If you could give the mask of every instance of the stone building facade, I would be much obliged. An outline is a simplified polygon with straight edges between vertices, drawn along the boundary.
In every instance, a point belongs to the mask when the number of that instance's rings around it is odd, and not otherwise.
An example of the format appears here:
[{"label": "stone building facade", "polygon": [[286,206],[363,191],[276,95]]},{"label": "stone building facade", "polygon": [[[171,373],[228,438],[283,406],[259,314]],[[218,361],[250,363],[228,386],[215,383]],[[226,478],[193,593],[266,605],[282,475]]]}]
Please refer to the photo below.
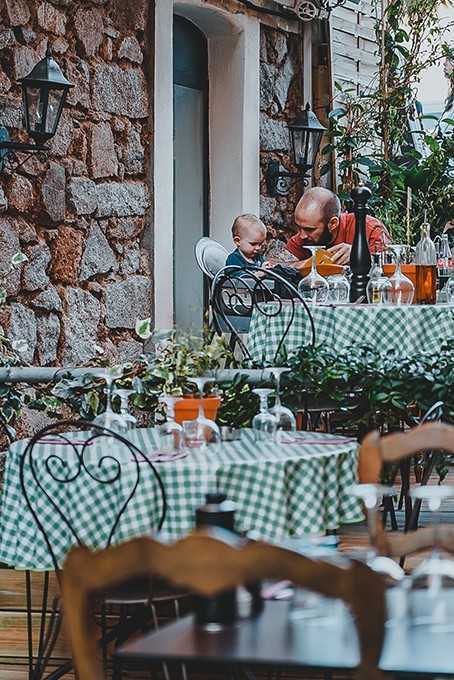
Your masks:
[{"label": "stone building facade", "polygon": [[[0,174],[0,263],[4,270],[13,254],[21,249],[29,259],[20,269],[7,276],[8,304],[2,315],[9,337],[27,339],[26,360],[41,365],[71,365],[83,363],[100,348],[112,359],[124,361],[141,351],[134,330],[136,319],[151,316],[157,327],[173,324],[174,301],[185,286],[176,285],[174,212],[175,190],[172,144],[172,23],[179,14],[206,36],[208,56],[208,155],[207,214],[199,235],[209,234],[230,247],[230,225],[238,213],[260,212],[272,235],[291,233],[291,216],[300,186],[287,197],[270,198],[266,192],[265,174],[269,157],[277,157],[289,167],[288,125],[305,101],[312,101],[311,60],[313,25],[252,11],[236,0],[27,0],[0,0],[0,121],[16,141],[24,138],[18,78],[29,73],[49,45],[66,78],[74,83],[45,163],[34,156],[17,169]],[[181,232],[178,236],[191,259],[193,244]],[[264,9],[270,2],[257,1]]]}]

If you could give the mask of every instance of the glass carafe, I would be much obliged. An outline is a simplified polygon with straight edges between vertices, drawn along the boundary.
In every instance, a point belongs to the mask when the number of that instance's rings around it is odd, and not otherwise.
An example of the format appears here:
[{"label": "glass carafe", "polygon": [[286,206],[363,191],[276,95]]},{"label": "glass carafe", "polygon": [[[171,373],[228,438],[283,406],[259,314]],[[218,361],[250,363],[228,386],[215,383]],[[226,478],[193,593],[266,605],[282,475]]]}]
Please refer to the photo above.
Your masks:
[{"label": "glass carafe", "polygon": [[373,256],[373,264],[370,272],[369,279],[366,289],[367,300],[369,304],[383,304],[385,297],[385,291],[391,288],[392,284],[387,276],[385,276],[381,265],[381,254],[377,251]]},{"label": "glass carafe", "polygon": [[452,268],[452,255],[447,234],[442,234],[440,241],[437,266],[438,284],[438,289],[443,290],[450,279]]},{"label": "glass carafe", "polygon": [[421,228],[421,237],[416,246],[415,253],[416,277],[416,290],[415,292],[417,304],[435,304],[436,300],[436,286],[437,258],[435,245],[430,236],[430,226],[425,218]]}]

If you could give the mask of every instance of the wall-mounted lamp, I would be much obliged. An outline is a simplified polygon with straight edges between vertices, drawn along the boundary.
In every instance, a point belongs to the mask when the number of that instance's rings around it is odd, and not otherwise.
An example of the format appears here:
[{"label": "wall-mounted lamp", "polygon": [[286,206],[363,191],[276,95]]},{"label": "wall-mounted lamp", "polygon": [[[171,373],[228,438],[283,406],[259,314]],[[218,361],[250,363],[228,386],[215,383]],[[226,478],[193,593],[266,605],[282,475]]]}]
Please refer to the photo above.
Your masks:
[{"label": "wall-mounted lamp", "polygon": [[289,172],[282,170],[278,160],[274,159],[269,161],[266,180],[268,192],[272,197],[278,193],[286,196],[290,189],[292,178],[305,180],[305,184],[307,184],[308,171],[313,168],[323,135],[326,129],[318,120],[315,114],[311,110],[308,102],[305,109],[301,111],[293,125],[289,125],[293,158],[294,165],[298,168],[298,172]]},{"label": "wall-mounted lamp", "polygon": [[49,150],[44,144],[55,134],[69,89],[74,85],[67,80],[52,56],[51,50],[48,46],[45,58],[38,62],[29,75],[18,79],[22,87],[24,115],[26,130],[35,143],[10,142],[6,128],[0,126],[0,172],[7,160],[11,166],[18,161],[17,153],[29,152],[22,164],[34,153],[43,153]]}]

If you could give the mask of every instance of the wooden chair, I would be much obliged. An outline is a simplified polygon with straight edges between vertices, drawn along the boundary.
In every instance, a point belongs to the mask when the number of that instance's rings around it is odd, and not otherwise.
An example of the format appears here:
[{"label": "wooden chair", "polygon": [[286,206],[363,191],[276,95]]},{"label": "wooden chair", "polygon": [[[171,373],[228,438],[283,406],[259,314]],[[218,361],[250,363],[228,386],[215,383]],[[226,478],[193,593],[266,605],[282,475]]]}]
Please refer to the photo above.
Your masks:
[{"label": "wooden chair", "polygon": [[119,583],[148,576],[163,578],[170,584],[207,597],[238,586],[266,579],[290,579],[293,583],[329,596],[341,598],[350,604],[357,624],[361,653],[361,660],[357,676],[362,680],[373,680],[381,677],[378,666],[384,632],[385,608],[384,584],[382,578],[362,563],[352,561],[348,567],[309,559],[294,552],[262,543],[249,543],[241,547],[234,547],[215,538],[220,536],[218,528],[205,528],[171,546],[161,544],[150,538],[139,538],[118,546],[97,552],[91,552],[84,548],[74,548],[69,555],[63,569],[62,590],[66,619],[78,680],[101,680],[102,674],[96,640],[96,626],[94,622],[95,598]]}]

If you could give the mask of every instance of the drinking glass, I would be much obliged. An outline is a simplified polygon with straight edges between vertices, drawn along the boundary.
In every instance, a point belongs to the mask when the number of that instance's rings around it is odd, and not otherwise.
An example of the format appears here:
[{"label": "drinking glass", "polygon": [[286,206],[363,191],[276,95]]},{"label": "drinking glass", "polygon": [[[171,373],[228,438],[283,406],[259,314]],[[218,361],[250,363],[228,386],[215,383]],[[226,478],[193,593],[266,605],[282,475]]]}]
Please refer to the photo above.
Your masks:
[{"label": "drinking glass", "polygon": [[350,493],[363,501],[366,512],[367,524],[369,541],[369,545],[366,557],[366,562],[373,570],[383,574],[391,578],[393,582],[399,582],[404,578],[405,574],[402,568],[393,560],[385,556],[378,555],[377,548],[377,517],[379,504],[383,497],[395,495],[394,489],[390,487],[386,487],[379,484],[355,484],[350,489]]},{"label": "drinking glass", "polygon": [[183,429],[181,425],[175,421],[175,403],[181,400],[183,397],[179,395],[161,395],[159,401],[164,404],[166,416],[166,421],[158,426],[158,436],[160,448],[163,453],[172,454],[180,452],[183,447]]},{"label": "drinking glass", "polygon": [[394,305],[404,305],[412,303],[414,295],[414,286],[411,280],[402,273],[401,266],[402,258],[404,253],[408,249],[408,245],[399,245],[394,244],[388,245],[388,249],[393,253],[396,263],[396,268],[394,273],[390,278],[391,287],[385,289],[383,295],[385,304]]},{"label": "drinking glass", "polygon": [[326,280],[329,286],[328,298],[328,302],[337,302],[344,303],[349,301],[350,285],[348,278],[344,273],[340,274],[334,274],[327,277]]},{"label": "drinking glass", "polygon": [[385,291],[392,288],[392,284],[389,278],[384,275],[381,265],[381,261],[380,253],[374,254],[374,263],[370,273],[369,280],[367,284],[366,291],[367,300],[369,304],[383,304],[385,300]]},{"label": "drinking glass", "polygon": [[134,390],[123,388],[119,389],[118,388],[114,390],[113,397],[118,396],[120,399],[120,413],[124,419],[128,430],[136,428],[137,423],[137,419],[128,411],[129,397],[134,394]]},{"label": "drinking glass", "polygon": [[276,442],[276,434],[278,422],[277,418],[268,409],[268,397],[273,391],[272,389],[262,388],[256,388],[251,391],[258,395],[260,400],[260,412],[254,416],[252,420],[252,427],[255,432],[255,439],[264,443]]},{"label": "drinking glass", "polygon": [[123,434],[128,431],[128,425],[123,415],[113,411],[112,406],[112,387],[115,380],[122,377],[123,370],[121,366],[114,366],[110,367],[105,367],[103,371],[96,376],[106,381],[106,386],[105,390],[106,394],[106,407],[105,411],[97,415],[93,420],[93,431],[98,432],[97,427],[104,428]]},{"label": "drinking glass", "polygon": [[310,273],[301,280],[298,285],[298,291],[304,299],[312,301],[313,306],[317,303],[322,303],[327,301],[329,292],[329,285],[326,279],[319,275],[317,271],[316,260],[316,255],[318,250],[325,247],[323,246],[305,246],[311,251],[312,257],[312,265]]},{"label": "drinking glass", "polygon": [[454,487],[441,485],[423,485],[412,489],[410,493],[413,498],[427,501],[428,508],[431,513],[434,533],[433,545],[431,555],[414,568],[406,583],[407,587],[408,622],[410,626],[424,625],[430,630],[447,632],[454,631],[454,560],[441,557],[439,539],[439,513],[442,501],[454,497]]},{"label": "drinking glass", "polygon": [[276,397],[275,404],[270,410],[277,420],[277,432],[279,433],[283,431],[296,431],[296,419],[292,411],[281,403],[280,383],[281,375],[291,369],[287,367],[273,367],[268,370],[274,378],[276,385],[275,393]]},{"label": "drinking glass", "polygon": [[195,436],[191,438],[190,443],[193,448],[204,448],[209,445],[212,448],[217,448],[221,440],[221,436],[219,427],[214,420],[206,418],[204,410],[203,401],[204,388],[207,383],[214,382],[212,377],[200,377],[188,378],[188,382],[193,382],[197,386],[199,403],[199,409],[197,418],[193,421],[186,421],[196,423],[196,431]]}]

